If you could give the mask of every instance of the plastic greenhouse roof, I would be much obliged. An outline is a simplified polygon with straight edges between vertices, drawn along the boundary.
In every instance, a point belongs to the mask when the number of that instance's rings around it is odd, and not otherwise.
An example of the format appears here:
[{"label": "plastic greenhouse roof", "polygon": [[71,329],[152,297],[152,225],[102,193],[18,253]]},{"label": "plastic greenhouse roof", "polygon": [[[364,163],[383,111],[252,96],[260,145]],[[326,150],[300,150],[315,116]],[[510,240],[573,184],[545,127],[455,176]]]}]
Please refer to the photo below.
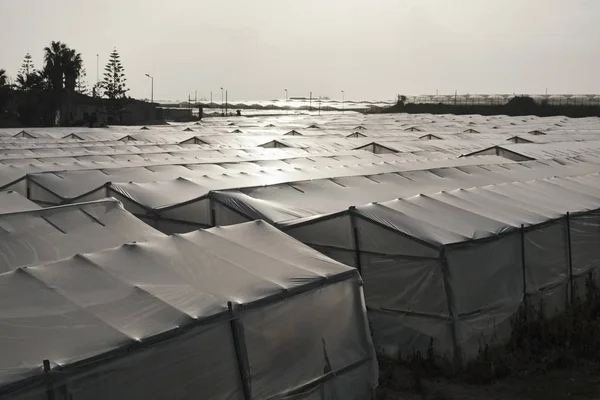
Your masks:
[{"label": "plastic greenhouse roof", "polygon": [[28,199],[24,196],[16,192],[12,191],[6,192],[0,192],[0,214],[4,214],[25,211],[29,211],[39,209],[41,208],[38,205]]},{"label": "plastic greenhouse roof", "polygon": [[232,227],[218,228],[156,239],[150,242],[124,245],[113,249],[80,255],[48,264],[21,268],[0,275],[0,323],[4,328],[0,341],[0,347],[5,349],[0,360],[0,385],[40,374],[40,361],[47,358],[55,365],[64,366],[137,343],[143,343],[162,333],[174,331],[227,311],[229,302],[245,304],[275,296],[318,282],[324,285],[331,279],[355,279],[356,271],[326,257],[262,222],[258,221]]},{"label": "plastic greenhouse roof", "polygon": [[196,180],[199,184],[220,189],[272,184],[299,180],[318,179],[326,177],[360,175],[458,165],[472,165],[484,163],[511,163],[504,158],[495,156],[486,156],[476,159],[439,158],[443,155],[429,159],[413,155],[407,156],[390,154],[378,155],[366,152],[361,154],[356,152],[336,155],[313,156],[309,158],[299,158],[264,160],[252,160],[237,162],[226,162],[231,160],[215,160],[209,164],[157,166],[132,168],[121,168],[80,170],[50,173],[30,174],[27,179],[63,199],[69,199],[101,189],[103,185],[109,182],[120,182],[145,183],[180,178]]},{"label": "plastic greenhouse roof", "polygon": [[[216,200],[237,207],[249,207],[255,210],[255,215],[271,215],[273,209],[284,218],[292,214],[290,219],[270,220],[275,223],[293,223],[293,219],[339,212],[347,209],[352,206],[378,201],[390,201],[397,198],[413,197],[420,194],[433,195],[439,192],[463,189],[467,192],[477,187],[491,187],[483,193],[489,194],[494,190],[501,191],[496,197],[508,196],[506,187],[516,187],[517,191],[528,192],[512,182],[524,181],[523,186],[529,185],[537,189],[538,184],[525,182],[559,176],[576,178],[597,172],[597,166],[593,164],[577,164],[566,166],[553,162],[547,164],[537,161],[494,166],[472,166],[392,173],[377,175],[295,182],[289,184],[242,189],[235,191],[222,191],[214,194]],[[542,212],[543,208],[532,203],[533,199],[523,200],[521,207],[534,213]],[[581,206],[590,206],[589,199],[584,202],[586,196],[580,196]],[[591,190],[585,186],[581,188],[592,196]],[[556,206],[548,209],[556,215]],[[305,210],[305,215],[298,215],[300,210]],[[578,202],[569,202],[575,207]],[[524,193],[520,199],[526,199]],[[565,198],[571,197],[565,193]],[[540,204],[545,199],[540,198]]]},{"label": "plastic greenhouse roof", "polygon": [[[169,181],[140,183],[136,182],[122,183],[114,182],[108,185],[109,191],[114,191],[149,209],[157,209],[175,206],[207,195],[210,191],[254,187],[264,187],[266,191],[271,187],[285,183],[294,182],[293,186],[303,192],[302,186],[306,185],[313,186],[323,183],[334,188],[352,184],[352,180],[362,184],[355,190],[360,191],[369,189],[363,193],[367,196],[372,188],[363,185],[375,185],[378,175],[372,178],[364,178],[371,175],[386,174],[404,171],[419,171],[435,168],[481,164],[481,159],[474,163],[464,163],[465,158],[460,159],[424,160],[360,164],[351,166],[342,164],[337,166],[324,168],[319,166],[307,168],[299,167],[282,170],[278,169],[272,170],[268,169],[238,173],[199,176],[182,178]],[[67,187],[72,187],[69,182],[57,181]],[[381,190],[388,191],[390,187],[384,188],[382,184]],[[490,159],[491,163],[498,159]],[[299,194],[298,198],[305,197]],[[48,187],[46,182],[43,186]],[[297,207],[303,208],[301,204]]]},{"label": "plastic greenhouse roof", "polygon": [[[568,212],[574,213],[591,211],[600,209],[600,173],[577,177],[553,178],[523,182],[514,182],[475,188],[436,193],[432,195],[423,195],[357,207],[354,212],[363,217],[377,222],[401,233],[436,246],[455,244],[499,235],[510,230],[519,229],[521,225],[532,226],[563,217]],[[522,207],[523,204],[536,204],[538,200],[545,207],[535,207],[535,212]],[[572,183],[576,183],[579,190],[572,192]]]},{"label": "plastic greenhouse roof", "polygon": [[22,266],[39,264],[54,261],[71,256],[79,252],[95,251],[113,247],[129,242],[155,239],[165,236],[126,212],[118,201],[111,199],[94,202],[4,214],[0,215],[0,272],[6,272]]},{"label": "plastic greenhouse roof", "polygon": [[[534,159],[549,159],[557,157],[573,157],[584,156],[600,158],[600,141],[594,140],[589,141],[567,142],[539,143],[507,144],[491,147],[503,149],[527,157]],[[465,155],[467,156],[479,155],[490,148],[476,151]]]}]

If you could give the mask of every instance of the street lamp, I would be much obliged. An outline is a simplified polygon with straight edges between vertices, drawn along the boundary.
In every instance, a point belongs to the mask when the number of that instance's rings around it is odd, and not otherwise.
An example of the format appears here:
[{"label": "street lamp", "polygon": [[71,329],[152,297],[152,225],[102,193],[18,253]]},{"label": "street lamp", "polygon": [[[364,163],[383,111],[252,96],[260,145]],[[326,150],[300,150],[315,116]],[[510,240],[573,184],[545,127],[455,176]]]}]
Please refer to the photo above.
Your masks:
[{"label": "street lamp", "polygon": [[224,91],[223,87],[220,87],[222,94],[222,115],[224,111]]},{"label": "street lamp", "polygon": [[345,94],[344,90],[341,90],[342,96],[342,113],[344,113],[344,108],[345,98]]},{"label": "street lamp", "polygon": [[148,74],[145,74],[145,76],[149,77],[151,80],[151,103],[153,103],[153,99],[154,83],[154,77]]},{"label": "street lamp", "polygon": [[286,89],[284,89],[285,93],[285,100],[287,103],[288,99],[288,90]]}]

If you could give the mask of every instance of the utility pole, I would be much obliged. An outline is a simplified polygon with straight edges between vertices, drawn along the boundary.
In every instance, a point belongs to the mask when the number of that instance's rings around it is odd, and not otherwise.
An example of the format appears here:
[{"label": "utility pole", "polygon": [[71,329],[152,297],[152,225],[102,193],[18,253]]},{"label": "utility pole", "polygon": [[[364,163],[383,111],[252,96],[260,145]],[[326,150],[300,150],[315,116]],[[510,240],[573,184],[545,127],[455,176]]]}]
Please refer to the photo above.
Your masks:
[{"label": "utility pole", "polygon": [[151,103],[153,103],[154,97],[154,77],[148,74],[144,74],[147,75],[145,76],[151,79]]}]

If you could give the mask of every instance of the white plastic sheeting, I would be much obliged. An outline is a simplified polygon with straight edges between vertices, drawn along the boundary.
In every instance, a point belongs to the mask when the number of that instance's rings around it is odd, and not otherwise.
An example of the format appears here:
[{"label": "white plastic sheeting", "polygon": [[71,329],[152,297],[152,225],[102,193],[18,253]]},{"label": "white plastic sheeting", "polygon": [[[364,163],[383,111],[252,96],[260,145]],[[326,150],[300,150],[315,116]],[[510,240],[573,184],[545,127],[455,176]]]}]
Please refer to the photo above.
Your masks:
[{"label": "white plastic sheeting", "polygon": [[[199,231],[77,256],[45,265],[21,268],[0,275],[0,325],[4,326],[0,340],[0,392],[11,392],[19,398],[42,398],[50,389],[56,398],[100,399],[166,398],[189,399],[251,399],[298,398],[348,400],[369,398],[377,382],[377,366],[367,324],[360,277],[356,271],[324,256],[261,221],[230,227]],[[42,360],[48,360],[49,371],[42,373]]]},{"label": "white plastic sheeting", "polygon": [[519,161],[523,159],[550,159],[558,157],[582,157],[588,160],[593,160],[597,163],[600,162],[600,140],[592,140],[588,141],[569,141],[546,143],[533,143],[511,144],[496,146],[478,151],[471,152],[465,156],[496,155],[502,156],[512,160]]},{"label": "white plastic sheeting", "polygon": [[145,154],[143,158],[137,155],[117,156],[111,156],[107,159],[94,156],[86,161],[86,157],[82,157],[83,162],[74,157],[42,159],[43,161],[36,159],[13,159],[0,162],[0,189],[5,190],[14,186],[20,193],[25,194],[25,175],[46,172],[77,171],[138,167],[168,166],[177,166],[219,163],[234,163],[244,161],[267,160],[274,160],[297,157],[326,156],[350,156],[357,152],[331,152],[309,151],[301,149],[270,149],[255,148],[247,149],[204,150],[202,154],[195,152],[185,152],[175,156],[168,152],[149,154]]},{"label": "white plastic sheeting", "polygon": [[[355,168],[345,167],[314,170],[308,171],[300,167],[290,172],[277,170],[272,172],[206,176],[201,179],[179,179],[170,181],[142,183],[113,183],[107,186],[107,192],[98,195],[115,197],[124,203],[126,209],[166,232],[184,232],[199,227],[218,225],[228,225],[258,218],[274,223],[279,224],[346,210],[351,206],[377,201],[386,201],[396,198],[485,185],[558,176],[579,176],[597,171],[597,165],[582,163],[565,164],[549,161],[535,161],[497,165],[464,165],[455,167],[427,169],[427,165],[458,165],[466,158],[366,165]],[[306,180],[277,184],[278,179],[284,182],[295,176],[306,177]],[[390,169],[404,172],[382,173],[366,176],[367,171],[376,172]],[[339,176],[325,179],[307,179],[310,174],[317,176]]]},{"label": "white plastic sheeting", "polygon": [[123,209],[122,205],[115,199],[101,201],[4,214],[0,214],[0,273],[10,271],[22,266],[51,262],[72,256],[79,252],[88,252],[106,249],[134,241],[142,241],[160,238],[164,235],[145,224]]},{"label": "white plastic sheeting", "polygon": [[[190,183],[195,183],[205,191],[278,184],[284,182],[325,178],[374,174],[437,167],[462,166],[496,162],[511,163],[500,157],[488,156],[481,158],[451,158],[429,159],[422,157],[400,157],[394,154],[380,155],[358,153],[354,155],[322,156],[313,156],[309,159],[303,158],[222,163],[204,164],[177,166],[160,166],[140,168],[125,168],[33,174],[27,177],[29,198],[41,203],[52,204],[68,202],[85,196],[85,200],[106,196],[103,185],[112,181],[116,186],[125,187],[129,181],[132,190],[126,189],[134,194],[139,186],[148,190],[163,191],[166,184],[157,182],[173,179],[175,183],[183,179]],[[171,196],[171,205],[183,200],[175,195],[183,192],[175,190],[164,194]],[[199,190],[194,190],[186,195],[186,202],[198,194]]]},{"label": "white plastic sheeting", "polygon": [[[536,301],[543,299],[548,313],[563,309],[570,300],[574,280],[600,267],[600,251],[596,244],[600,238],[600,174],[570,175],[577,171],[594,170],[584,164],[575,164],[571,170],[565,166],[541,167],[539,161],[503,166],[504,172],[498,176],[486,170],[478,179],[473,168],[468,172],[471,182],[497,181],[492,185],[470,186],[462,183],[462,189],[450,189],[445,179],[455,179],[466,171],[440,170],[426,184],[404,183],[402,193],[428,193],[344,210],[354,198],[344,187],[332,185],[295,184],[292,190],[263,188],[245,192],[220,192],[213,195],[219,210],[215,215],[217,224],[235,223],[248,219],[265,217],[293,236],[332,257],[359,268],[365,281],[365,291],[377,347],[393,356],[416,348],[425,352],[431,338],[435,341],[434,348],[447,358],[459,362],[477,355],[482,335],[502,340],[507,333],[510,320],[526,295]],[[377,184],[362,185],[362,191],[377,199]],[[329,204],[320,202],[326,196],[314,196],[319,191],[328,194]],[[523,166],[534,166],[528,175]],[[504,184],[497,176],[510,177]]]},{"label": "white plastic sheeting", "polygon": [[0,214],[4,214],[9,213],[35,210],[41,208],[36,204],[29,200],[24,196],[16,192],[12,191],[6,192],[0,192]]},{"label": "white plastic sheeting", "polygon": [[509,183],[408,198],[358,207],[341,216],[335,216],[340,228],[356,227],[354,245],[348,246],[341,242],[330,245],[325,239],[345,234],[343,230],[336,234],[328,218],[297,224],[291,223],[285,228],[288,233],[333,256],[341,252],[360,255],[354,264],[361,270],[377,347],[394,355],[412,348],[424,350],[433,337],[435,350],[450,359],[462,360],[474,357],[480,348],[482,337],[504,340],[510,320],[526,296],[535,301],[543,299],[549,314],[562,309],[569,303],[574,280],[600,267],[600,250],[590,244],[600,240],[600,173],[580,177],[552,178],[537,181]]}]

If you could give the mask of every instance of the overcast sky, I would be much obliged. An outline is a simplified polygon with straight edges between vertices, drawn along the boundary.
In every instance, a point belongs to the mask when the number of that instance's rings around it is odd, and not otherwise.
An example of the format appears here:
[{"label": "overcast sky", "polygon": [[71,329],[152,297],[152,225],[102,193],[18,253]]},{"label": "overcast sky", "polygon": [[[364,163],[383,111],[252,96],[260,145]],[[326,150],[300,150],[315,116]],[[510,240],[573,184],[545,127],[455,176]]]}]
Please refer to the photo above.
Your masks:
[{"label": "overcast sky", "polygon": [[215,100],[220,100],[220,86],[229,89],[229,100],[267,100],[284,97],[284,89],[289,89],[290,96],[326,95],[336,99],[344,89],[347,99],[392,99],[397,93],[407,94],[464,93],[543,93],[547,87],[549,93],[600,93],[600,0],[210,0],[0,0],[0,65],[14,77],[26,52],[31,52],[37,67],[41,66],[43,50],[52,40],[61,40],[82,53],[90,84],[96,81],[96,54],[100,54],[101,70],[114,46],[120,51],[132,97],[150,97],[150,81],[143,74],[155,75],[155,99],[185,99],[197,89],[199,97],[208,97],[211,89]]}]

